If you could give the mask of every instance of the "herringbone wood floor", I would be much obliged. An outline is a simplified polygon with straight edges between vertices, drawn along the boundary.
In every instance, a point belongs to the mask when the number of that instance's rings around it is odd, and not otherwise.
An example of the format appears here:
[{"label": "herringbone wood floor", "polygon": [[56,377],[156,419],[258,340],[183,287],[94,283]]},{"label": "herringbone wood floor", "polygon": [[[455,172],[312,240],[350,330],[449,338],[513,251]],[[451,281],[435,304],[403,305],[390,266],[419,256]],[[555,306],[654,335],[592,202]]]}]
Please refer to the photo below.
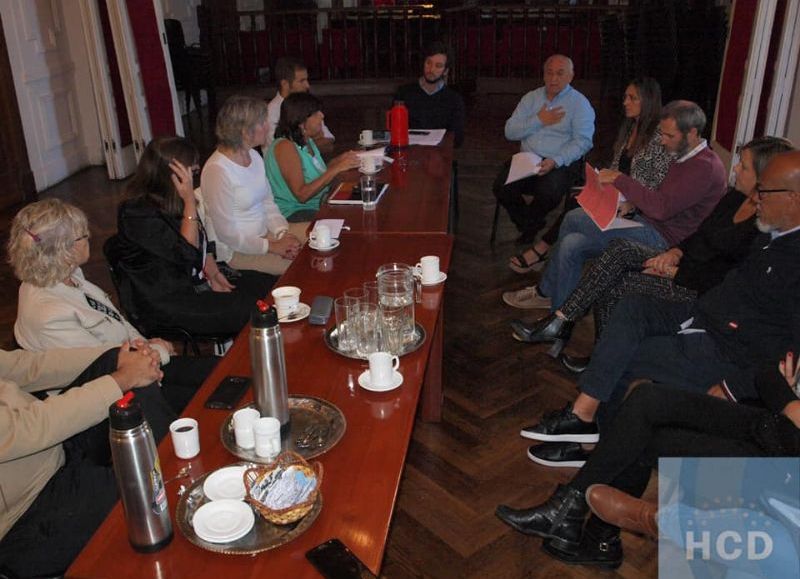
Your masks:
[{"label": "herringbone wood floor", "polygon": [[[625,563],[616,573],[563,565],[541,552],[539,539],[519,535],[504,525],[492,515],[499,502],[525,507],[546,500],[556,484],[570,480],[574,470],[543,468],[526,458],[527,442],[518,435],[520,427],[536,421],[543,412],[560,407],[575,396],[575,379],[546,354],[543,347],[517,343],[511,338],[507,321],[521,314],[501,303],[501,291],[530,284],[530,280],[507,269],[506,258],[516,252],[515,231],[505,215],[501,216],[498,241],[494,249],[487,244],[495,202],[489,190],[498,167],[517,148],[503,139],[502,127],[520,95],[488,95],[477,96],[468,102],[467,139],[458,154],[460,171],[460,219],[454,256],[446,287],[445,324],[445,393],[444,420],[439,424],[416,424],[387,546],[382,575],[393,578],[499,578],[620,576],[625,578],[656,577],[657,564],[655,543],[624,533]],[[88,276],[110,292],[112,287],[102,259],[102,242],[115,231],[115,208],[125,185],[108,181],[102,168],[91,168],[41,194],[65,198],[84,208],[90,216],[93,260],[85,269]],[[326,102],[327,121],[342,144],[354,142],[360,128],[380,126],[380,112],[389,99],[374,97],[327,97]],[[0,343],[9,345],[15,316],[17,283],[5,262],[0,267]],[[591,158],[599,161],[606,157],[616,121],[616,103],[594,102],[598,110],[598,130]],[[592,339],[591,323],[583,320],[570,346],[578,351],[588,352]],[[189,123],[207,155],[210,137],[201,133],[195,116]],[[11,212],[0,214],[1,238],[5,246]],[[521,317],[531,319],[543,313],[523,313]]]}]

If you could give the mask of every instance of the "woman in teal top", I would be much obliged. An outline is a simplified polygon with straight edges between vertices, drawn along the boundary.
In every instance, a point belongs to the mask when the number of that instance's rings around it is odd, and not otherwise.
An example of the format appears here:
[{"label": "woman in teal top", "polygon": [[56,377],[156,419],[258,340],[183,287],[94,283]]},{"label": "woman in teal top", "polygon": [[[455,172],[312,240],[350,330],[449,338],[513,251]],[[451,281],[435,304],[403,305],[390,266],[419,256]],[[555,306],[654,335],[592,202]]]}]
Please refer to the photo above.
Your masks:
[{"label": "woman in teal top", "polygon": [[360,166],[356,151],[349,151],[331,160],[327,166],[313,140],[322,136],[323,115],[319,99],[308,93],[292,93],[282,102],[280,118],[275,131],[275,138],[265,158],[266,173],[277,205],[288,221],[299,222],[311,220],[319,208],[321,200],[335,177],[341,172]]}]

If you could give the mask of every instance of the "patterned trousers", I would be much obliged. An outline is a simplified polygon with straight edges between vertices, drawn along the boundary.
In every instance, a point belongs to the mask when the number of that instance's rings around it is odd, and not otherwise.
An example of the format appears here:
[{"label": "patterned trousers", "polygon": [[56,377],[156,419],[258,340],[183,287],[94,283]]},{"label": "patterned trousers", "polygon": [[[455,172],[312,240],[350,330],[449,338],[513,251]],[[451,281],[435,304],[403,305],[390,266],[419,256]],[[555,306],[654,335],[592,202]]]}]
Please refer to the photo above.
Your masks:
[{"label": "patterned trousers", "polygon": [[658,298],[673,302],[688,302],[694,300],[697,295],[696,291],[675,284],[672,279],[642,273],[642,263],[662,251],[627,239],[613,239],[600,257],[596,259],[583,275],[578,285],[559,309],[570,320],[576,321],[593,306],[598,337],[607,323],[617,302],[625,295],[633,294]]}]

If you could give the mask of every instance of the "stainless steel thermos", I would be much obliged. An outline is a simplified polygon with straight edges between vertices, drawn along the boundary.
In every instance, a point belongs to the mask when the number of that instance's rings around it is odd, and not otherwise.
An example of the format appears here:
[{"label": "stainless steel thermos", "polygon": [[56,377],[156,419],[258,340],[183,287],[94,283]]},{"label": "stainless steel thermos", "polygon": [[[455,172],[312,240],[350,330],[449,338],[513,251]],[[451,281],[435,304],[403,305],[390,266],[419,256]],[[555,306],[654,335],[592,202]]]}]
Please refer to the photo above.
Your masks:
[{"label": "stainless steel thermos", "polygon": [[259,299],[251,317],[251,327],[249,340],[252,371],[252,380],[255,405],[263,417],[275,417],[280,421],[282,435],[288,434],[290,418],[288,404],[288,391],[282,334],[278,322],[277,310]]},{"label": "stainless steel thermos", "polygon": [[133,392],[129,391],[125,396],[111,406],[109,410],[110,444],[116,478],[127,522],[129,541],[135,550],[143,552],[154,552],[164,547],[172,540],[173,530],[169,513],[166,492],[156,447],[150,426],[144,418],[141,407],[133,398]]}]

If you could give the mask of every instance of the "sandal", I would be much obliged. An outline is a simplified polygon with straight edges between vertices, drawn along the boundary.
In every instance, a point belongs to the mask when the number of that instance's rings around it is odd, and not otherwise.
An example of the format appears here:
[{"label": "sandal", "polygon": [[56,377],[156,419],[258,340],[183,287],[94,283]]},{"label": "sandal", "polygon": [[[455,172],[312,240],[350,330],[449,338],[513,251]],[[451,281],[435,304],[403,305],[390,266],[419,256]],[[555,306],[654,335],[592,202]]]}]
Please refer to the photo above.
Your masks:
[{"label": "sandal", "polygon": [[518,273],[523,274],[533,271],[538,271],[543,268],[549,252],[547,249],[544,253],[540,253],[533,247],[529,248],[537,257],[536,261],[530,262],[525,258],[525,252],[519,254],[510,258],[508,266],[514,271]]}]

